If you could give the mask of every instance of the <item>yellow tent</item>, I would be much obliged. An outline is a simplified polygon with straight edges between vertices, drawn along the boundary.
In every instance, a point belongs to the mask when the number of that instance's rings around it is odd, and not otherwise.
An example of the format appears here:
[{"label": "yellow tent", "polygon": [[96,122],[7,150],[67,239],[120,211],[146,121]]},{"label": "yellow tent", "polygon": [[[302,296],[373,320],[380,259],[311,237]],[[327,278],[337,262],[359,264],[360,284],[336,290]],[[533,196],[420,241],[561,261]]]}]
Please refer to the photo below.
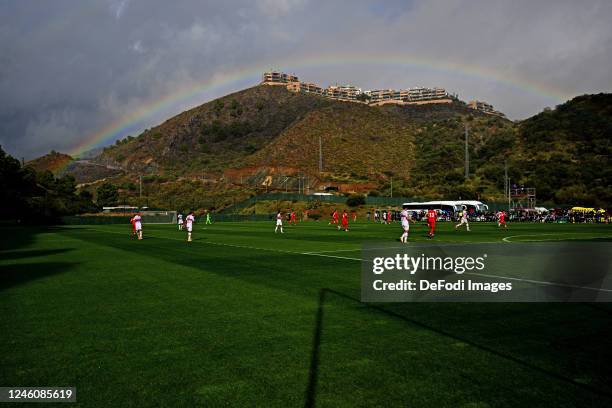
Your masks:
[{"label": "yellow tent", "polygon": [[573,207],[571,210],[575,212],[595,212],[595,210],[594,208],[578,207]]}]

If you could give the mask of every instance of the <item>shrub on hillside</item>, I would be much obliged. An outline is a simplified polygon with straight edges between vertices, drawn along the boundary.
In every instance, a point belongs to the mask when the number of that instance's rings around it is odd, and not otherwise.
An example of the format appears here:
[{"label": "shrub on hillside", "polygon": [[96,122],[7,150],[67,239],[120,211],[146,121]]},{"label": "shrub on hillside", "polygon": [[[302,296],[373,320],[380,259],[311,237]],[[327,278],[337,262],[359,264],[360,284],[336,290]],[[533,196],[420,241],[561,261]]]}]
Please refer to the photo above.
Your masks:
[{"label": "shrub on hillside", "polygon": [[349,197],[346,202],[347,205],[351,207],[356,207],[360,205],[365,205],[365,196],[356,194],[349,196]]}]

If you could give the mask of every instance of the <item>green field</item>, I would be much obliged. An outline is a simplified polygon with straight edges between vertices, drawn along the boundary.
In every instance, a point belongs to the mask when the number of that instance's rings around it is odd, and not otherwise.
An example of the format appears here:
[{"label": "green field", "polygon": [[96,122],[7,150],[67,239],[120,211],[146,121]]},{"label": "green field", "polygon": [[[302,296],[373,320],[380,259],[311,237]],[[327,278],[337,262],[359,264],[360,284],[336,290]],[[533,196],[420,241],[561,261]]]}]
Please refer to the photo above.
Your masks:
[{"label": "green field", "polygon": [[[2,366],[0,386],[77,386],[78,407],[287,406],[544,407],[612,406],[612,307],[608,304],[573,303],[417,303],[365,304],[360,302],[360,250],[363,242],[398,242],[399,226],[355,223],[347,234],[319,221],[285,228],[285,234],[274,234],[274,222],[197,224],[192,244],[185,242],[185,234],[171,225],[145,225],[143,242],[130,237],[130,225],[0,228]],[[491,224],[472,224],[473,232],[453,231],[451,223],[439,223],[436,240],[443,242],[496,242],[504,246],[516,241],[611,239],[612,225],[510,224],[508,231]],[[412,226],[411,241],[426,241],[422,226]]]}]

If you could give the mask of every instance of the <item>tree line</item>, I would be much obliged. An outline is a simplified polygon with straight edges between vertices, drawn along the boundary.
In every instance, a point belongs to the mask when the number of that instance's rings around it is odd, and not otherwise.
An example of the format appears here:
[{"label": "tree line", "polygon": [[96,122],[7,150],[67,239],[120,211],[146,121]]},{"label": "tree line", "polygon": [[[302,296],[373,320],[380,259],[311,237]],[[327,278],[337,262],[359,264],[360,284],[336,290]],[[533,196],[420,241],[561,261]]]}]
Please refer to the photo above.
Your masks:
[{"label": "tree line", "polygon": [[67,175],[56,177],[49,171],[38,171],[26,165],[22,165],[20,161],[9,155],[0,146],[0,199],[0,219],[4,221],[26,223],[55,222],[62,216],[99,211],[99,206],[94,203],[92,194],[84,190],[77,193],[76,182],[73,176]]}]

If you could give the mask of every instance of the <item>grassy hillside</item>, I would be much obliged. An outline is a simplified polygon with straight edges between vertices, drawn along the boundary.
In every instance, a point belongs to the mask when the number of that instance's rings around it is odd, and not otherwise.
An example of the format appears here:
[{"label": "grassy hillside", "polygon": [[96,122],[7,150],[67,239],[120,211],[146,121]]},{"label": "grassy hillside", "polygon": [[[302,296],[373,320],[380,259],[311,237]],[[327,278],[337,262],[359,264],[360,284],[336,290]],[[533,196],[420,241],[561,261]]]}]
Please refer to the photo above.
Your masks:
[{"label": "grassy hillside", "polygon": [[[127,172],[114,180],[125,187],[123,201],[134,202],[136,175],[145,174],[148,202],[160,206],[172,206],[184,195],[189,195],[189,206],[222,206],[262,189],[262,180],[271,174],[275,177],[270,189],[280,188],[281,174],[307,174],[313,188],[331,182],[368,184],[381,195],[389,194],[392,180],[394,194],[427,198],[472,198],[491,200],[503,198],[504,162],[508,162],[509,176],[514,184],[536,187],[539,201],[565,204],[606,205],[612,201],[611,173],[609,167],[612,96],[603,94],[580,97],[519,123],[475,112],[459,102],[448,105],[371,107],[360,104],[334,101],[310,95],[289,93],[284,87],[257,86],[215,100],[180,114],[136,137],[129,137],[104,150],[97,162],[119,166]],[[464,128],[469,127],[470,178],[464,179]],[[318,172],[319,137],[322,141],[323,173]],[[281,188],[298,189],[296,178]],[[238,177],[229,178],[228,168]]]},{"label": "grassy hillside", "polygon": [[517,165],[522,171],[521,181],[536,187],[540,196],[546,199],[573,204],[586,203],[594,205],[604,205],[612,203],[612,169],[610,165],[610,156],[612,152],[612,94],[598,94],[577,97],[553,110],[547,110],[524,121],[518,125],[519,144],[521,148],[521,155],[516,157]]},{"label": "grassy hillside", "polygon": [[312,110],[333,104],[325,99],[307,95],[290,93],[286,89],[272,86],[258,86],[223,97],[182,113],[151,129],[136,138],[129,137],[104,151],[100,159],[119,164],[130,171],[167,172],[178,174],[199,173],[202,168],[217,170],[240,163],[241,159],[260,149]]}]

